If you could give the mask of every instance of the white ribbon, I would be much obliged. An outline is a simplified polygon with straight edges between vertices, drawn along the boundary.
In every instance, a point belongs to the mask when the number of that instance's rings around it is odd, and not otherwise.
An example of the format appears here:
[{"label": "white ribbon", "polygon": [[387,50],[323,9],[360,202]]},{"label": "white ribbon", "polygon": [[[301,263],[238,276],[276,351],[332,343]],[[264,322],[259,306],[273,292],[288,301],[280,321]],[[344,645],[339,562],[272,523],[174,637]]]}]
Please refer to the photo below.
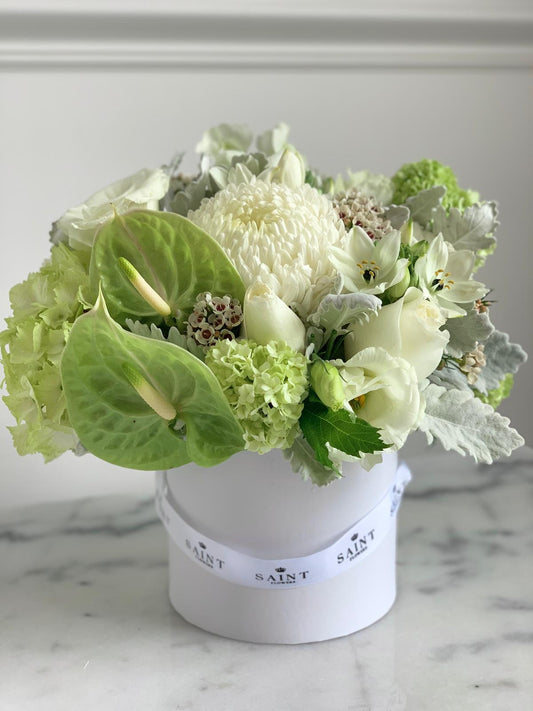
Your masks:
[{"label": "white ribbon", "polygon": [[348,570],[372,553],[384,539],[390,530],[400,504],[404,489],[411,479],[410,469],[403,462],[397,470],[393,484],[378,504],[331,545],[310,555],[284,559],[260,559],[233,549],[202,534],[189,525],[178,513],[171,500],[165,472],[158,472],[156,480],[156,510],[172,540],[184,554],[211,573],[228,581],[243,586],[266,589],[284,589],[300,587],[324,581]]}]

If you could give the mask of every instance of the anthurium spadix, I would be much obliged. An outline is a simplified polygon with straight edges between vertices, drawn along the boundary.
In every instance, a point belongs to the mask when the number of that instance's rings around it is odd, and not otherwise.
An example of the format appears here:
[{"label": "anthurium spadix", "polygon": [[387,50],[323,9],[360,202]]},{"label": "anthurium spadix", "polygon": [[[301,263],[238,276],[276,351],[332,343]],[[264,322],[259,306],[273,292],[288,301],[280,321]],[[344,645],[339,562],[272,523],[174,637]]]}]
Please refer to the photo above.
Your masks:
[{"label": "anthurium spadix", "polygon": [[91,288],[95,298],[101,286],[111,318],[123,325],[127,318],[157,324],[170,317],[183,323],[191,313],[198,294],[208,291],[214,296],[230,295],[242,302],[245,290],[241,277],[218,243],[201,229],[184,217],[173,213],[139,210],[123,215],[117,215],[100,230],[94,244],[90,269]]},{"label": "anthurium spadix", "polygon": [[203,466],[216,465],[244,447],[242,429],[233,414],[216,378],[206,365],[187,351],[171,343],[135,335],[124,330],[110,316],[101,292],[93,310],[80,317],[74,324],[61,361],[61,375],[70,421],[85,448],[101,459],[125,467],[151,470],[172,468],[191,461]]}]

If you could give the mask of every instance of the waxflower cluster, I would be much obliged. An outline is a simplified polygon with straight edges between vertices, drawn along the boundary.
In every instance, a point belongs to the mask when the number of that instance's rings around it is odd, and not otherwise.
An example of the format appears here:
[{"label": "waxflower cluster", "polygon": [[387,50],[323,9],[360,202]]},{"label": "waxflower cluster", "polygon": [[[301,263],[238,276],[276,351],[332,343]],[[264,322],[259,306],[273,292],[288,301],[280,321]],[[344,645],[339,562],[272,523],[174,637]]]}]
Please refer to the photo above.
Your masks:
[{"label": "waxflower cluster", "polygon": [[212,296],[211,292],[203,292],[198,295],[192,311],[188,318],[187,325],[187,335],[195,340],[199,346],[212,346],[222,339],[235,340],[235,332],[242,322],[243,314],[241,306],[238,300],[228,295],[221,297]]},{"label": "waxflower cluster", "polygon": [[246,126],[223,124],[205,132],[198,145],[199,171],[194,175],[180,173],[179,159],[154,171],[142,170],[95,193],[83,204],[70,208],[52,225],[52,259],[11,292],[12,314],[0,339],[8,395],[4,399],[17,421],[11,429],[19,453],[41,452],[48,460],[68,449],[87,450],[108,461],[124,466],[151,469],[176,467],[191,461],[210,467],[244,448],[261,454],[282,448],[295,469],[316,483],[326,484],[342,476],[343,462],[357,460],[370,469],[384,451],[401,449],[411,431],[423,431],[428,439],[487,463],[508,454],[524,440],[495,409],[512,390],[514,376],[527,354],[491,323],[489,289],[475,274],[496,245],[497,205],[460,185],[452,169],[427,158],[403,166],[391,177],[363,169],[334,177],[318,172],[289,142],[285,123],[256,137]]}]

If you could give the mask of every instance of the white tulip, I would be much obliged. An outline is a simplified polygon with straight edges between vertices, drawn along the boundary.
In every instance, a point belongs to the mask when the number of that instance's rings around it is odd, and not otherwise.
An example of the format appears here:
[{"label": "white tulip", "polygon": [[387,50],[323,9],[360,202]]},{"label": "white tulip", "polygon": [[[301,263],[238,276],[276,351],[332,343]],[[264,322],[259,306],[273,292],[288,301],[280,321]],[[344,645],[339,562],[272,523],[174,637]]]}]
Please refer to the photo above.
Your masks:
[{"label": "white tulip", "polygon": [[272,341],[281,341],[302,354],[305,350],[305,326],[299,318],[270,288],[260,281],[256,281],[247,289],[244,300],[244,320],[243,324],[244,336],[254,341],[260,345],[266,345]]},{"label": "white tulip", "polygon": [[424,298],[423,292],[414,287],[410,287],[402,298],[391,304],[384,306],[375,314],[371,314],[368,321],[357,325],[345,340],[345,355],[347,359],[367,347],[381,347],[393,356],[398,356],[408,361],[414,367],[419,383],[433,372],[441,361],[444,349],[449,339],[449,332],[440,330],[446,319],[434,302]]},{"label": "white tulip", "polygon": [[305,176],[306,172],[304,160],[297,151],[286,148],[282,153],[280,157],[275,156],[271,161],[275,163],[274,167],[267,169],[263,175],[263,179],[283,184],[293,189],[300,187],[305,183]]}]

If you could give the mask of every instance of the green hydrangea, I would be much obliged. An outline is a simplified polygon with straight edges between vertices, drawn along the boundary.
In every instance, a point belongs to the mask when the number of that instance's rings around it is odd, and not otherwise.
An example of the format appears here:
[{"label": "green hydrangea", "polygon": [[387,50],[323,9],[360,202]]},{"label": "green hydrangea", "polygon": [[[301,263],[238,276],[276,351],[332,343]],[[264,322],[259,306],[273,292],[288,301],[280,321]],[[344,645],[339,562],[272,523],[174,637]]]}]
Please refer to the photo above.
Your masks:
[{"label": "green hydrangea", "polygon": [[495,409],[499,406],[503,399],[507,398],[510,394],[514,384],[514,378],[512,373],[507,373],[500,382],[498,387],[488,391],[486,395],[477,390],[474,390],[474,394],[483,402],[490,405]]},{"label": "green hydrangea", "polygon": [[267,345],[259,345],[249,340],[232,341],[223,340],[207,352],[206,363],[218,379],[234,413],[244,430],[245,448],[262,454],[274,448],[284,449],[290,447],[299,433],[299,420],[308,388],[307,367],[307,358],[281,342],[271,342]]},{"label": "green hydrangea", "polygon": [[21,454],[42,453],[46,462],[79,445],[78,438],[70,425],[60,379],[59,364],[72,324],[83,311],[82,289],[88,286],[89,256],[81,252],[75,252],[64,244],[52,246],[51,255],[38,272],[30,274],[24,282],[13,287],[9,293],[13,315],[6,320],[7,329],[0,333],[0,343],[7,395],[3,399],[17,421],[16,425],[10,428],[16,449]]},{"label": "green hydrangea", "polygon": [[478,192],[460,189],[455,175],[451,169],[435,160],[422,159],[420,161],[403,165],[392,178],[393,191],[392,204],[403,204],[408,198],[416,195],[421,191],[437,185],[443,185],[447,188],[442,203],[445,208],[455,207],[461,210],[478,202],[480,197]]}]

